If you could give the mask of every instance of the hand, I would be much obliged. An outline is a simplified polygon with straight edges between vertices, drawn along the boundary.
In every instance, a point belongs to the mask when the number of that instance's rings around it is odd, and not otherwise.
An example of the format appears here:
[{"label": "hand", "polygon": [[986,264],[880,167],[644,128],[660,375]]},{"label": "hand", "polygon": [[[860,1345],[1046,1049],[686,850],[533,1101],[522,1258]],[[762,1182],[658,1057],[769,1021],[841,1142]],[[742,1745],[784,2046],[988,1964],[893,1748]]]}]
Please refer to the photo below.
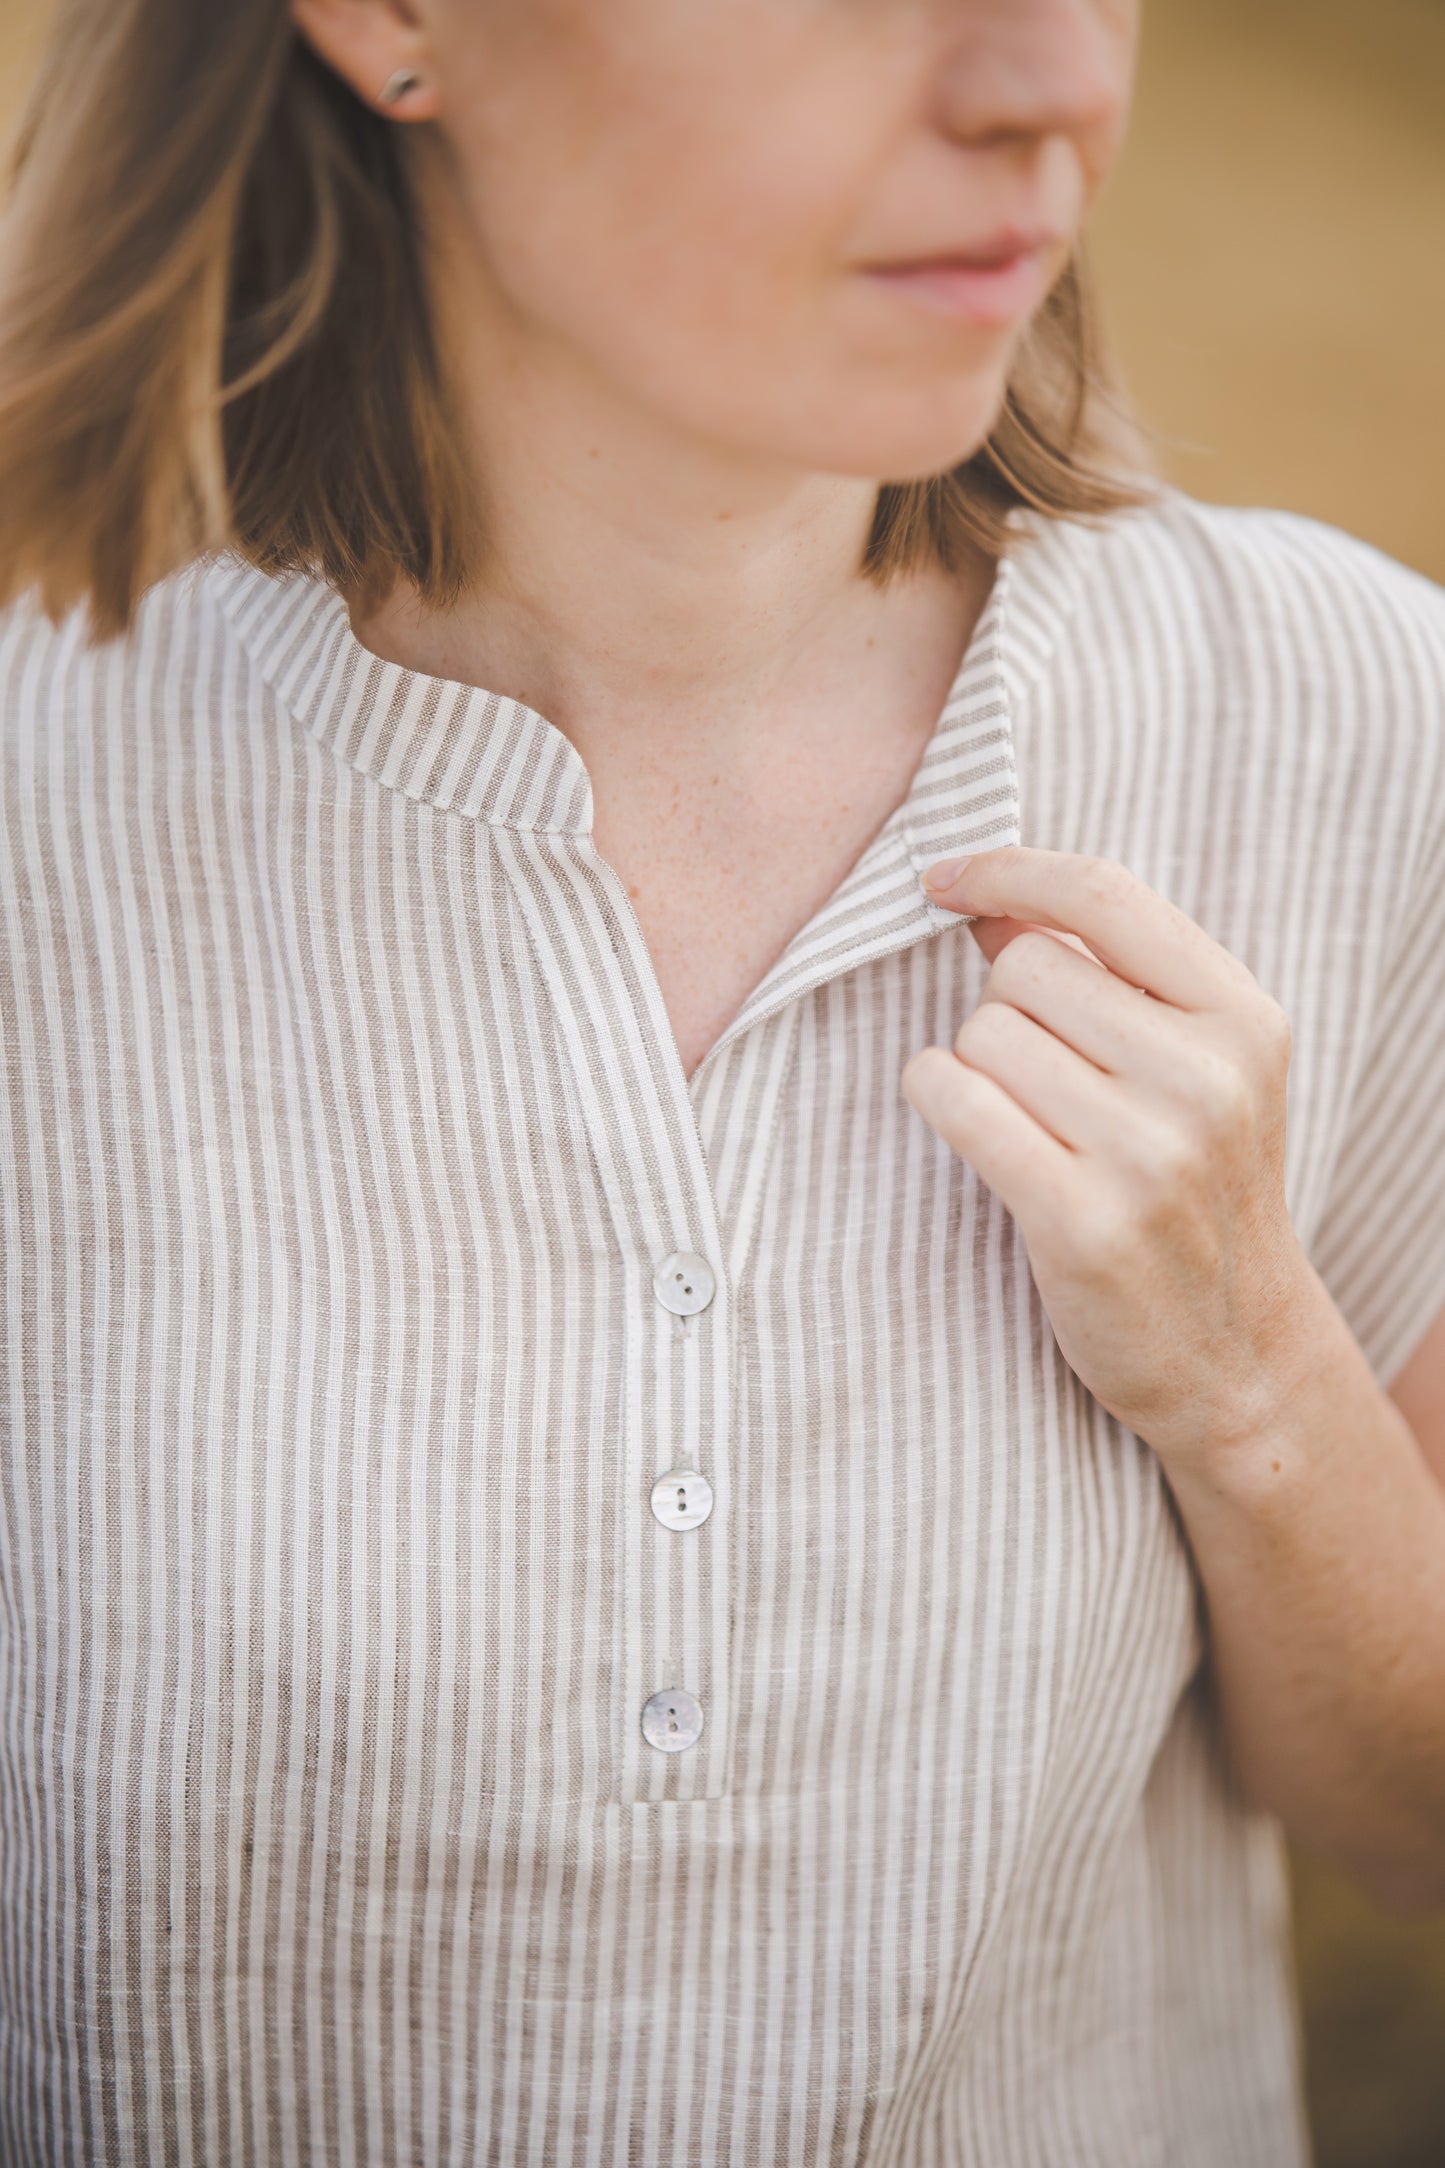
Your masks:
[{"label": "hand", "polygon": [[1306,1358],[1321,1287],[1291,1225],[1284,1194],[1285,1105],[1291,1038],[1287,1016],[1247,969],[1182,911],[1118,862],[1011,845],[979,853],[931,900],[979,918],[970,928],[992,967],[979,1003],[948,1048],[923,1048],[902,1070],[903,1095],[995,1192],[1019,1224],[1039,1293],[1064,1356],[1097,1400],[1163,1457],[1198,1464],[1214,1449],[1242,1442],[1276,1413]]}]

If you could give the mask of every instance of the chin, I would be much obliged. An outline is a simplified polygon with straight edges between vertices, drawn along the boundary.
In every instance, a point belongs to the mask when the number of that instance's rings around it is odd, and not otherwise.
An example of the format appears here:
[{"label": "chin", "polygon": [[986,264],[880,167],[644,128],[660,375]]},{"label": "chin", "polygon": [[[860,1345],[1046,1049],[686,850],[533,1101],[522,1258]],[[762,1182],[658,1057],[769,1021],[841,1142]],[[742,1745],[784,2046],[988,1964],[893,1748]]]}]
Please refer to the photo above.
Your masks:
[{"label": "chin", "polygon": [[1007,384],[1007,375],[1002,373],[974,389],[950,385],[933,399],[911,398],[904,411],[889,412],[883,402],[840,411],[838,423],[823,433],[816,419],[808,432],[812,454],[808,462],[825,471],[898,482],[922,480],[941,475],[967,462],[979,451],[1002,413]]},{"label": "chin", "polygon": [[946,418],[935,426],[910,429],[879,429],[875,416],[841,435],[830,448],[817,443],[819,471],[836,475],[855,475],[868,481],[929,481],[967,463],[983,446],[1003,407],[1003,397],[982,404],[967,416]]}]

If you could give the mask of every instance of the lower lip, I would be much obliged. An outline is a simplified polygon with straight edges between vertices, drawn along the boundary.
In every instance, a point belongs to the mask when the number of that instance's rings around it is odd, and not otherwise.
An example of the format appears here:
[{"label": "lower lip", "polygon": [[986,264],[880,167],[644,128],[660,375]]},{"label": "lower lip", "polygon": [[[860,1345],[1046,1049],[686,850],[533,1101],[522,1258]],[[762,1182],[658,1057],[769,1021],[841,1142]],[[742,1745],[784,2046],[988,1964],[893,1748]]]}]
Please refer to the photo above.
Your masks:
[{"label": "lower lip", "polygon": [[1027,316],[1044,296],[1046,252],[1038,249],[994,266],[984,267],[938,264],[872,269],[868,275],[934,313],[980,325],[1005,326]]}]

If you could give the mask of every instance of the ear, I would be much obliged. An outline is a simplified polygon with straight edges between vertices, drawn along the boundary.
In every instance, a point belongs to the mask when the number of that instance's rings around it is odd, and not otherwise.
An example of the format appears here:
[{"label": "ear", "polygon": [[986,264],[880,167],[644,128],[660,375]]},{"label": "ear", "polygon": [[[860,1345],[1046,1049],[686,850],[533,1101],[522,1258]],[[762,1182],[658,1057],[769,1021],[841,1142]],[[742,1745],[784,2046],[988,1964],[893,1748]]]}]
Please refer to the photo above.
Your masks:
[{"label": "ear", "polygon": [[436,69],[432,65],[425,29],[411,0],[291,0],[291,13],[296,29],[324,62],[349,85],[358,97],[387,117],[411,121],[432,119],[441,108]]}]

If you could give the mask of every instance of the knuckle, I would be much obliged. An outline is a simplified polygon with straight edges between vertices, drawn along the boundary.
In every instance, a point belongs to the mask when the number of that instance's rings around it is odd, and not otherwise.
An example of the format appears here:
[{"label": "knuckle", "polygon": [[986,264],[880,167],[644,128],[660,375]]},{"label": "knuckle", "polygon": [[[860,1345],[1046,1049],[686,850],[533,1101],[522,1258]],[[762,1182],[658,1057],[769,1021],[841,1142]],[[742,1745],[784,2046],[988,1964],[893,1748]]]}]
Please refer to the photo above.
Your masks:
[{"label": "knuckle", "polygon": [[914,1052],[904,1064],[900,1079],[902,1083],[915,1082],[923,1072],[932,1070],[936,1064],[940,1049],[934,1046],[925,1046]]},{"label": "knuckle", "polygon": [[1075,1236],[1075,1253],[1079,1267],[1097,1275],[1107,1276],[1125,1265],[1138,1246],[1138,1218],[1121,1196],[1111,1196],[1096,1201],[1090,1210],[1081,1217]]},{"label": "knuckle", "polygon": [[988,1027],[985,1020],[988,1008],[997,1005],[992,1003],[980,1003],[960,1025],[953,1042],[953,1050],[958,1057],[966,1057],[969,1052],[982,1046]]},{"label": "knuckle", "polygon": [[1238,1064],[1226,1060],[1212,1060],[1202,1068],[1199,1079],[1200,1096],[1212,1128],[1233,1136],[1242,1135],[1252,1128],[1255,1118],[1255,1095],[1249,1079]]},{"label": "knuckle", "polygon": [[1271,997],[1266,997],[1261,1014],[1261,1031],[1267,1049],[1276,1062],[1287,1066],[1293,1051],[1293,1033],[1290,1018],[1281,1004]]},{"label": "knuckle", "polygon": [[1261,996],[1246,1006],[1235,1035],[1239,1051],[1239,1070],[1246,1084],[1251,1077],[1273,1083],[1287,1073],[1292,1055],[1293,1034],[1289,1019],[1283,1008],[1269,996]]},{"label": "knuckle", "polygon": [[1290,1018],[1282,1003],[1263,988],[1258,979],[1246,966],[1241,966],[1244,976],[1238,1013],[1242,1034],[1252,1050],[1257,1048],[1266,1055],[1287,1060],[1292,1050],[1293,1034]]},{"label": "knuckle", "polygon": [[991,970],[994,986],[1005,991],[1038,991],[1046,982],[1060,943],[1045,931],[1031,928],[1014,936],[997,956]]},{"label": "knuckle", "polygon": [[1099,904],[1107,906],[1118,902],[1126,895],[1133,878],[1124,867],[1114,860],[1089,855],[1084,862],[1082,879],[1086,894]]},{"label": "knuckle", "polygon": [[1001,1050],[1012,1041],[1018,1019],[1017,1014],[1004,1000],[992,999],[980,1002],[960,1028],[954,1042],[954,1052],[962,1057],[987,1056],[990,1050]]}]

